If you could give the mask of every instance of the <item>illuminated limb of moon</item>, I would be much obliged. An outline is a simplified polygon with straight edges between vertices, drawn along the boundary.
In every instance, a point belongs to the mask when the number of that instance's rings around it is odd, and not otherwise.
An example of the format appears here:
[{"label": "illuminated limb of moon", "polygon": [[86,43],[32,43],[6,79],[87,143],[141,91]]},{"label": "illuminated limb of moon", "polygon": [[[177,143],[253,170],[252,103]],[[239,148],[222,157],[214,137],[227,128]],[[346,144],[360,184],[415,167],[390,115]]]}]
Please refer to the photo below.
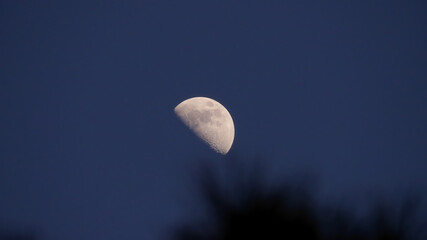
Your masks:
[{"label": "illuminated limb of moon", "polygon": [[233,143],[235,133],[233,120],[230,114],[225,107],[218,102],[212,99],[204,97],[194,97],[184,101],[175,107],[175,112],[176,114],[186,126],[213,149],[218,152],[224,155],[229,151]]}]

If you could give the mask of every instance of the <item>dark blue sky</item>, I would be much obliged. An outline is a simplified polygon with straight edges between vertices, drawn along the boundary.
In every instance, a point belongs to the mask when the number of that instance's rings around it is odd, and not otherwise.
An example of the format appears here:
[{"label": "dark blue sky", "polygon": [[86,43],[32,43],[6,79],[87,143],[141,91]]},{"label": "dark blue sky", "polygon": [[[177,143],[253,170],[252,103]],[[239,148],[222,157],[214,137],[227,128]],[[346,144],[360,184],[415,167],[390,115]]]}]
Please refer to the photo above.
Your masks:
[{"label": "dark blue sky", "polygon": [[427,188],[427,93],[427,5],[421,1],[405,2],[353,1],[353,3],[312,1],[229,1],[210,3],[203,1],[158,1],[106,2],[100,1],[64,2],[50,1],[0,1],[0,227],[7,229],[33,229],[44,239],[156,239],[170,226],[203,213],[199,198],[194,193],[196,182],[194,175],[200,157],[208,157],[220,165],[229,159],[219,156],[200,141],[174,116],[173,108],[181,101],[194,96],[211,97],[226,106],[234,119],[236,134],[231,153],[247,159],[249,166],[255,156],[261,156],[272,180],[306,171],[316,174],[319,180],[319,195],[327,201],[352,201],[358,204],[372,193],[397,196]]}]

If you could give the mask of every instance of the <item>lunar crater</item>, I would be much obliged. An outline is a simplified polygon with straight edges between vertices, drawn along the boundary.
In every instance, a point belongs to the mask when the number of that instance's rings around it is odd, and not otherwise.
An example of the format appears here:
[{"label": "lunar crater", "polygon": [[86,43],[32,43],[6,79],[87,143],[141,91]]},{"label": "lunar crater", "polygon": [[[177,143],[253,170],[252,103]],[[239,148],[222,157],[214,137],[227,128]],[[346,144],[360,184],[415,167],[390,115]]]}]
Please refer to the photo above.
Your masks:
[{"label": "lunar crater", "polygon": [[214,150],[222,154],[226,154],[231,147],[234,140],[234,124],[230,114],[224,106],[212,99],[201,97],[196,97],[194,98],[188,99],[182,102],[175,107],[175,113],[187,127],[191,129],[199,138],[208,144]]}]

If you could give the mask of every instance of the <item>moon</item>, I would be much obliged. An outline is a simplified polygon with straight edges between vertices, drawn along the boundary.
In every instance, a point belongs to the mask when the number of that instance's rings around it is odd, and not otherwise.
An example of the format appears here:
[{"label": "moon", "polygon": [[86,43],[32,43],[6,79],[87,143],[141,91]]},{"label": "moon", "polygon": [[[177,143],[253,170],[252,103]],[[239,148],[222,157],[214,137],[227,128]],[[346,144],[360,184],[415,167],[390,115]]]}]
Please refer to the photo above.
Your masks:
[{"label": "moon", "polygon": [[202,140],[208,144],[212,149],[219,153],[224,155],[227,154],[233,144],[235,132],[233,120],[230,114],[225,107],[218,102],[212,99],[204,97],[195,97],[186,100],[177,105],[174,110],[179,119],[195,134]]}]

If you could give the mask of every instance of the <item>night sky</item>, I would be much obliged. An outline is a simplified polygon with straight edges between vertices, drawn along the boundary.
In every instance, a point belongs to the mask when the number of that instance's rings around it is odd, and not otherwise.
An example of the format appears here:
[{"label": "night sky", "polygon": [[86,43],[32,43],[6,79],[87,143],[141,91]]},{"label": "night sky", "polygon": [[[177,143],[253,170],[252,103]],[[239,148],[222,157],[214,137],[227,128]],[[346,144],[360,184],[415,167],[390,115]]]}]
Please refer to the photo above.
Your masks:
[{"label": "night sky", "polygon": [[39,239],[159,239],[172,226],[203,215],[203,205],[195,190],[197,182],[195,171],[203,160],[221,169],[230,158],[214,152],[186,128],[173,113],[174,107],[187,98],[198,96],[210,97],[222,103],[232,115],[236,129],[235,139],[229,155],[238,157],[249,166],[260,159],[272,181],[300,174],[313,174],[317,182],[317,196],[325,202],[361,206],[373,196],[381,195],[392,201],[413,192],[424,192],[427,187],[427,4],[420,1],[327,1],[211,1],[151,1],[87,1],[66,3],[57,1],[0,1],[0,230],[34,233]]}]

